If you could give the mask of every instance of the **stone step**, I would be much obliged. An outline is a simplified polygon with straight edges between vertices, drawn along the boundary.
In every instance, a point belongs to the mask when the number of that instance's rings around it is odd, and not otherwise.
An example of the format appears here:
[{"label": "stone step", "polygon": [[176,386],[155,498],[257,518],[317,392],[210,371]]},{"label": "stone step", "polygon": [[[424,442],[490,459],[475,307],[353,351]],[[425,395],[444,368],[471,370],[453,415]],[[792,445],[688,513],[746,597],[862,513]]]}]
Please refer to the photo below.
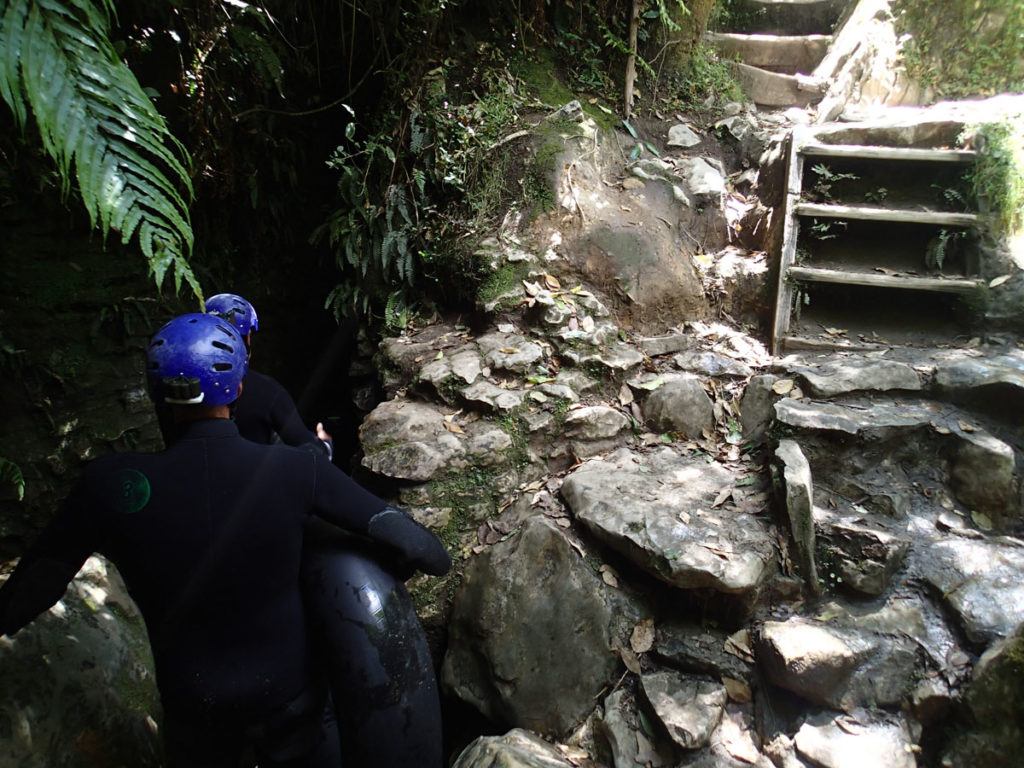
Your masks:
[{"label": "stone step", "polygon": [[811,77],[772,72],[739,62],[726,62],[731,66],[733,73],[746,95],[757,105],[768,107],[787,107],[791,106],[804,107],[816,103],[822,99],[827,85]]},{"label": "stone step", "polygon": [[739,60],[746,64],[770,71],[788,74],[811,73],[825,55],[832,38],[828,35],[815,35],[793,36],[707,32],[704,39],[724,58]]}]

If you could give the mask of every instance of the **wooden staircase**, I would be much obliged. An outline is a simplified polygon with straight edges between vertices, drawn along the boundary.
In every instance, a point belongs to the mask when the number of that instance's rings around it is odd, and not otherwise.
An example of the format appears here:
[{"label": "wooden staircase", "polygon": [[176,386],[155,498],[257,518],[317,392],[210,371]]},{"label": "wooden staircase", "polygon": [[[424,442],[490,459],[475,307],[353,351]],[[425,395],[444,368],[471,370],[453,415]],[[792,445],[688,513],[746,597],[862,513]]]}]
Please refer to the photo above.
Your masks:
[{"label": "wooden staircase", "polygon": [[966,175],[977,153],[958,149],[827,144],[817,141],[811,128],[795,128],[790,147],[777,298],[772,337],[773,352],[804,348],[876,349],[894,344],[915,346],[964,333],[969,318],[963,308],[985,288],[977,274],[979,214],[969,209],[971,196]]}]

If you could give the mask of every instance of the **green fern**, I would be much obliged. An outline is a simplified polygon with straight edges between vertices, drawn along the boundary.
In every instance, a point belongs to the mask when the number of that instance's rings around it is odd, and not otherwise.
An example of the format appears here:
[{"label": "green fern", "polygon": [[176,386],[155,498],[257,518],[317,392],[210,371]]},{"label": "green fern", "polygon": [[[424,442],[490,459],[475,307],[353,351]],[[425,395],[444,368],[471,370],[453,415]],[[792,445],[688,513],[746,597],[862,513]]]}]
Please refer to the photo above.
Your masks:
[{"label": "green fern", "polygon": [[31,110],[45,150],[56,162],[66,196],[74,179],[92,226],[107,235],[111,230],[119,232],[124,245],[136,238],[159,287],[168,271],[173,272],[176,291],[184,280],[201,297],[200,287],[187,261],[194,241],[188,211],[193,192],[187,169],[188,153],[173,136],[130,70],[118,57],[109,37],[110,21],[115,12],[113,0],[9,0],[0,20],[0,95],[10,108],[19,126],[25,127]]},{"label": "green fern", "polygon": [[23,473],[18,465],[0,456],[0,483],[13,485],[17,493],[18,501],[22,501],[24,497],[25,483]]}]

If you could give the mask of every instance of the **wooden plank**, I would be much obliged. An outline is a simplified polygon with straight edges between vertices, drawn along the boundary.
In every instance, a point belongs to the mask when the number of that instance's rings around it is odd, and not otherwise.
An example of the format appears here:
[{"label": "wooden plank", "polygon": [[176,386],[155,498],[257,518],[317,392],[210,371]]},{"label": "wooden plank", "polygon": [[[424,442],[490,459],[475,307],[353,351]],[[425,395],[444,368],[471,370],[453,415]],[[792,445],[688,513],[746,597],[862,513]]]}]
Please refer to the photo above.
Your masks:
[{"label": "wooden plank", "polygon": [[873,221],[886,221],[916,224],[931,224],[970,227],[977,225],[981,218],[977,214],[933,211],[917,211],[864,206],[851,206],[811,203],[801,203],[795,207],[797,215],[827,218],[850,219]]},{"label": "wooden plank", "polygon": [[938,149],[857,145],[836,145],[809,143],[801,147],[801,153],[807,156],[823,157],[856,158],[887,160],[913,160],[937,162],[970,163],[978,156],[974,150]]},{"label": "wooden plank", "polygon": [[859,343],[837,339],[833,340],[821,338],[787,335],[780,340],[780,349],[791,350],[834,350],[857,351],[871,351],[889,346],[880,342],[871,344],[865,343]]},{"label": "wooden plank", "polygon": [[787,274],[791,280],[877,287],[957,293],[972,293],[981,287],[982,281],[959,278],[933,278],[904,275],[891,275],[799,266],[791,266]]},{"label": "wooden plank", "polygon": [[782,250],[780,256],[780,266],[771,344],[774,354],[781,339],[788,331],[791,318],[793,295],[792,286],[785,278],[791,265],[795,262],[797,232],[799,224],[794,211],[801,193],[803,166],[803,156],[798,152],[805,135],[805,129],[796,125],[791,136],[791,143],[787,166],[786,195],[783,205],[784,212]]}]

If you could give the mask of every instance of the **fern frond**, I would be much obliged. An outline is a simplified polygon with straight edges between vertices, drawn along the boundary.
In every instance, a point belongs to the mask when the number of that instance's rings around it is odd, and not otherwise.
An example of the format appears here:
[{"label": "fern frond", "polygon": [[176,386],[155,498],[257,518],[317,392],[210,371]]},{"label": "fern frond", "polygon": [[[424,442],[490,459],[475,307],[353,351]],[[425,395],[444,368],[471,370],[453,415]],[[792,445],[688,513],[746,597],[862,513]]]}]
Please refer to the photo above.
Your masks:
[{"label": "fern frond", "polygon": [[119,231],[124,244],[135,238],[159,286],[170,268],[178,287],[184,279],[200,296],[198,283],[187,262],[194,242],[188,211],[193,192],[187,168],[189,154],[175,138],[129,69],[119,59],[109,38],[110,19],[114,14],[114,0],[9,0],[0,23],[0,95],[11,109],[18,124],[24,128],[31,110],[44,148],[56,163],[66,196],[74,179],[92,226],[104,232]]},{"label": "fern frond", "polygon": [[16,491],[19,501],[22,501],[24,497],[25,483],[23,473],[18,465],[0,456],[0,482],[7,484],[13,485]]}]

